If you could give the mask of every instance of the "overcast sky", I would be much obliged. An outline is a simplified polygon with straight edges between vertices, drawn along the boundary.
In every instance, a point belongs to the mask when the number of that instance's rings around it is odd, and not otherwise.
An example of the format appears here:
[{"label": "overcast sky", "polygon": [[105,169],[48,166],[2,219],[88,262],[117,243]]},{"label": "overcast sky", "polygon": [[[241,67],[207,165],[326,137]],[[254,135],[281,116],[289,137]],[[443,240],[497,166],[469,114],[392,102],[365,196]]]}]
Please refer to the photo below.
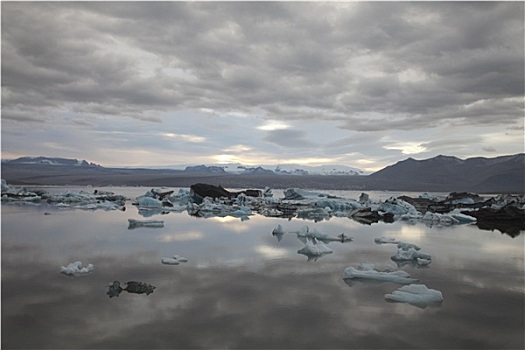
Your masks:
[{"label": "overcast sky", "polygon": [[137,166],[239,162],[247,165],[297,163],[308,165],[339,164],[372,171],[407,158],[425,159],[441,154],[466,158],[474,156],[492,157],[524,152],[524,2],[386,2],[307,2],[224,2],[102,2],[2,2],[2,133],[2,158],[40,155],[84,159],[106,166],[128,165]]}]

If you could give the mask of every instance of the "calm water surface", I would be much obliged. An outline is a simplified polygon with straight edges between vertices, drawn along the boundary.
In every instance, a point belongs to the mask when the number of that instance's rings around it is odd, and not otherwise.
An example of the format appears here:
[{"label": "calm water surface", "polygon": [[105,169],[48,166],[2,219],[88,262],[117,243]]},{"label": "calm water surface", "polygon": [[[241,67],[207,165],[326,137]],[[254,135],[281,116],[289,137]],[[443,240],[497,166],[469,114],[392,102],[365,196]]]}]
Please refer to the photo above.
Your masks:
[{"label": "calm water surface", "polygon": [[[165,220],[165,228],[128,229],[128,218],[143,219],[129,202],[126,211],[87,211],[45,206],[2,204],[2,348],[104,349],[131,348],[262,348],[369,349],[386,348],[499,349],[524,348],[524,233],[514,237],[495,231],[483,231],[472,225],[441,228],[403,222],[365,226],[346,218],[334,218],[320,222],[251,216],[246,222],[236,218],[195,218],[184,212],[150,217]],[[408,265],[401,267],[430,288],[440,290],[445,298],[441,306],[421,308],[408,304],[386,302],[384,296],[401,286],[393,283],[347,285],[343,279],[344,268],[370,262],[381,267],[397,267],[390,258],[396,251],[395,245],[376,245],[373,238],[391,236],[422,246],[422,251],[432,255],[432,264],[426,269]],[[335,237],[343,232],[355,238],[350,243],[330,242],[333,253],[309,262],[306,256],[297,253],[304,245],[294,234],[286,234],[280,242],[270,233],[279,223],[287,231],[299,230],[304,224]],[[124,292],[113,299],[107,296],[108,284],[116,280],[147,282],[157,287],[149,296]],[[87,276],[69,277],[59,273],[60,267],[77,260],[94,264],[95,270]],[[161,264],[161,259],[175,254],[186,256],[190,262],[175,266]],[[116,188],[114,192],[134,198],[146,192],[145,188]],[[388,198],[393,193],[371,193],[371,199]],[[348,192],[329,191],[352,199]]]}]

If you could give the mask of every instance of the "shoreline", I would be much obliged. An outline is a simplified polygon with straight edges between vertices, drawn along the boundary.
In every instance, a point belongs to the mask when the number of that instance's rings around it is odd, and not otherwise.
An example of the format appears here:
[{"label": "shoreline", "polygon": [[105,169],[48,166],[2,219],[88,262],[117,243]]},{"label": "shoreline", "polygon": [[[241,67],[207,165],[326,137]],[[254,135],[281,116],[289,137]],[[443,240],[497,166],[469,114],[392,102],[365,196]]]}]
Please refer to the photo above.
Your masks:
[{"label": "shoreline", "polygon": [[179,174],[161,175],[102,174],[92,175],[66,175],[31,176],[16,178],[2,174],[2,178],[10,185],[31,187],[50,186],[59,186],[124,187],[174,187],[185,188],[197,183],[203,183],[235,189],[263,189],[267,187],[274,189],[299,188],[306,189],[352,191],[362,191],[429,192],[449,193],[454,192],[468,192],[488,194],[525,194],[525,189],[520,191],[491,189],[487,190],[480,189],[469,186],[450,186],[446,184],[424,183],[404,183],[389,181],[380,181],[371,179],[365,176],[319,175],[237,175],[233,174],[221,175],[183,175]]}]

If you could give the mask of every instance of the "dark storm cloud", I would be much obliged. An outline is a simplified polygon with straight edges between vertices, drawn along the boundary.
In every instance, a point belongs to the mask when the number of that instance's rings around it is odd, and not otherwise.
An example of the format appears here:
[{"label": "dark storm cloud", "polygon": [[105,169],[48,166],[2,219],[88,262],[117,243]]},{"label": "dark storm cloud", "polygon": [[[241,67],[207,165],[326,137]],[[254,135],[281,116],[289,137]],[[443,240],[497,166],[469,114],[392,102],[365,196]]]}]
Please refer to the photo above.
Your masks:
[{"label": "dark storm cloud", "polygon": [[[422,143],[421,133],[438,138],[456,140],[470,127],[487,143],[475,145],[477,150],[495,148],[504,153],[516,153],[518,137],[507,138],[502,130],[522,127],[524,108],[524,3],[517,2],[208,2],[2,2],[2,103],[3,151],[11,157],[58,150],[42,145],[61,145],[65,157],[89,158],[102,163],[125,163],[130,142],[136,142],[133,149],[148,148],[137,162],[150,162],[169,147],[181,150],[185,145],[160,141],[154,137],[142,144],[138,137],[111,143],[95,142],[101,149],[112,146],[115,156],[122,150],[117,162],[93,146],[93,133],[122,130],[123,117],[128,131],[146,128],[154,136],[164,131],[201,137],[200,149],[184,156],[214,162],[216,151],[242,144],[270,162],[283,162],[281,150],[296,151],[294,158],[314,157],[318,160],[352,162],[348,155],[353,154],[362,158],[378,157],[388,163],[399,160],[403,146]],[[282,121],[289,129],[261,133],[256,128],[266,123],[262,119]],[[26,126],[36,123],[55,126],[55,132],[34,137],[35,130]],[[66,144],[72,134],[83,134],[90,145]],[[23,131],[33,143],[20,148],[21,141],[12,136]],[[470,143],[464,145],[462,157],[478,155]],[[430,130],[445,128],[453,136],[431,135]],[[358,131],[365,134],[361,142],[340,143],[355,137]],[[70,154],[73,148],[87,150],[93,154]],[[245,156],[238,161],[251,161],[259,157]],[[447,145],[432,150],[442,152]]]},{"label": "dark storm cloud", "polygon": [[[450,118],[463,123],[499,123],[501,118],[515,124],[523,115],[523,105],[498,111],[508,98],[523,96],[524,57],[523,42],[523,3],[508,2],[496,3],[209,3],[172,2],[168,3],[119,2],[67,3],[2,3],[2,67],[3,89],[3,109],[8,111],[18,106],[80,106],[84,113],[94,113],[109,106],[120,110],[117,115],[140,117],[144,109],[151,109],[153,114],[180,108],[199,108],[251,110],[256,107],[269,111],[275,108],[289,112],[269,117],[278,118],[325,118],[342,120],[343,127],[356,130],[415,129]],[[464,106],[487,98],[498,99],[495,106],[474,115],[462,110]],[[363,113],[382,113],[384,123],[371,124],[370,120],[355,116]],[[168,75],[163,68],[179,69],[178,74]],[[317,113],[303,114],[304,108],[314,109]],[[403,116],[392,121],[390,115]]]}]

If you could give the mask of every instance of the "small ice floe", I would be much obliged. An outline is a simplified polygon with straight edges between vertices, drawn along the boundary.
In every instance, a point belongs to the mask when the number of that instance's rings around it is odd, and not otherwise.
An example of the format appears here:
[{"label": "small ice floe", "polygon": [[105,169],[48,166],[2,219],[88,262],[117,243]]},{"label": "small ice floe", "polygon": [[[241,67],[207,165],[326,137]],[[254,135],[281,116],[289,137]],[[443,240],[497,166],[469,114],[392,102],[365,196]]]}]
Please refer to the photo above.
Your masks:
[{"label": "small ice floe", "polygon": [[350,237],[345,234],[346,233],[342,233],[337,236],[338,237],[337,241],[339,241],[343,243],[346,242],[353,241],[353,237]]},{"label": "small ice floe", "polygon": [[374,241],[377,244],[398,244],[399,242],[396,238],[392,237],[386,237],[382,236],[382,237],[375,238]]},{"label": "small ice floe", "polygon": [[418,266],[426,266],[430,265],[431,261],[430,259],[417,258],[417,262]]},{"label": "small ice floe", "polygon": [[188,259],[179,255],[173,255],[173,257],[171,258],[162,258],[161,260],[162,264],[171,265],[178,265],[181,263],[189,262],[188,261]]},{"label": "small ice floe", "polygon": [[124,291],[134,294],[144,294],[148,295],[154,292],[155,287],[147,283],[142,282],[130,281],[125,283],[127,284],[126,288],[122,288],[119,281],[115,281],[110,285],[108,286],[108,290],[106,293],[110,298],[114,297],[118,297]]},{"label": "small ice floe", "polygon": [[398,248],[396,255],[392,256],[391,259],[395,261],[404,261],[415,260],[419,258],[422,259],[431,260],[431,255],[424,253],[421,252],[417,250],[412,247],[407,248],[409,249]]},{"label": "small ice floe", "polygon": [[116,296],[117,298],[123,290],[124,289],[120,286],[120,282],[118,281],[114,281],[110,286],[109,284],[108,290],[106,294],[111,298]]},{"label": "small ice floe", "polygon": [[396,290],[390,294],[385,294],[385,300],[390,301],[408,303],[423,308],[427,306],[440,306],[443,300],[444,300],[441,292],[437,290],[427,288],[425,284],[409,284],[411,285],[404,286]]},{"label": "small ice floe", "polygon": [[60,273],[71,276],[75,276],[84,275],[90,273],[94,270],[94,268],[93,264],[89,264],[85,267],[83,267],[82,262],[78,261],[68,264],[66,267],[62,266],[60,270]]},{"label": "small ice floe", "polygon": [[128,219],[129,224],[128,229],[134,229],[140,227],[156,228],[160,228],[164,227],[164,221],[162,220],[142,220]]},{"label": "small ice floe", "polygon": [[128,293],[140,294],[144,294],[148,295],[154,292],[154,290],[156,287],[151,285],[147,283],[142,282],[130,281],[131,282],[126,282],[127,285],[125,289]]},{"label": "small ice floe", "polygon": [[285,233],[281,225],[280,224],[272,231],[272,235],[276,237],[279,242],[281,241]]},{"label": "small ice floe", "polygon": [[314,238],[321,242],[326,243],[334,241],[341,242],[348,242],[353,240],[353,238],[343,233],[338,235],[337,237],[331,237],[327,234],[319,231],[315,228],[311,231],[308,226],[303,226],[299,232],[295,232],[298,238],[304,242],[302,243],[306,243],[305,238]]},{"label": "small ice floe", "polygon": [[298,250],[298,253],[307,256],[308,261],[316,261],[320,257],[327,254],[333,253],[332,249],[331,249],[325,244],[323,242],[311,237],[307,237],[304,247]]},{"label": "small ice floe", "polygon": [[344,270],[344,279],[353,279],[358,280],[363,282],[367,281],[380,282],[389,282],[401,284],[409,284],[419,281],[413,278],[406,272],[401,270],[391,271],[379,271],[375,269],[373,264],[360,264],[357,269],[353,267],[349,267]]},{"label": "small ice floe", "polygon": [[398,248],[405,250],[409,250],[410,248],[414,249],[418,251],[422,249],[421,248],[415,244],[409,243],[403,241],[399,241],[398,244]]}]

